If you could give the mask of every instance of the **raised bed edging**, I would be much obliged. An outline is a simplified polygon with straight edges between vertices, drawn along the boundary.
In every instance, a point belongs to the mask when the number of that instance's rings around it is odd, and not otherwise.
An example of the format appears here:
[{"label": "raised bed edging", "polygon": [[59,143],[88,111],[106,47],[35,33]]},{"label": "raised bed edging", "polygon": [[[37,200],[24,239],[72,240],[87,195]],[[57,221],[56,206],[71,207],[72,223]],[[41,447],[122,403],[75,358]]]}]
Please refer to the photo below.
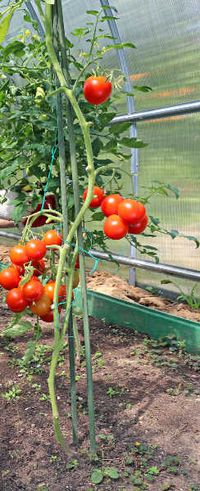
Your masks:
[{"label": "raised bed edging", "polygon": [[[88,290],[88,307],[90,316],[103,320],[108,323],[115,324],[119,326],[135,330],[139,332],[147,334],[156,339],[158,339],[166,336],[175,335],[178,340],[185,341],[185,349],[189,352],[197,354],[200,354],[200,326],[197,322],[191,321],[152,309],[138,304],[134,304],[99,293]],[[81,292],[79,288],[76,290],[75,301],[77,306],[81,307]]]}]

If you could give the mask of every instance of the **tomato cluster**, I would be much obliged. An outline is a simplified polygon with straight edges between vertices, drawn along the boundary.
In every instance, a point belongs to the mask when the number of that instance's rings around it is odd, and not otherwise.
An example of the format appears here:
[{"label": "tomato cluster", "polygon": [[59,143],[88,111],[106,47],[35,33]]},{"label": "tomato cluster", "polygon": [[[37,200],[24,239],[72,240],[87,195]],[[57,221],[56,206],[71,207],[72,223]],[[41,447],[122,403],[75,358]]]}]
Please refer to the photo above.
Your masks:
[{"label": "tomato cluster", "polygon": [[[45,284],[43,284],[42,276],[45,272],[46,266],[44,259],[47,250],[47,246],[62,245],[62,236],[55,230],[49,230],[44,235],[42,240],[37,239],[33,239],[24,244],[18,244],[12,247],[9,254],[11,262],[9,266],[0,272],[0,286],[7,290],[6,303],[11,311],[17,313],[24,311],[26,308],[46,322],[53,322],[53,303],[55,286],[55,282],[52,278]],[[61,305],[65,302],[67,294],[66,285],[61,284],[58,293],[58,301]],[[79,268],[79,260],[77,257],[73,281],[73,288],[76,288],[79,282],[79,273],[77,269]],[[27,267],[33,266],[33,270],[32,276],[28,275],[28,281],[23,281],[27,273]],[[59,305],[59,312],[61,307]]]},{"label": "tomato cluster", "polygon": [[[90,208],[96,208],[100,206],[102,211],[106,218],[103,229],[106,236],[114,240],[118,240],[122,238],[127,234],[139,234],[144,231],[148,223],[148,219],[145,207],[142,203],[133,199],[125,199],[119,194],[112,194],[105,196],[104,190],[94,185],[93,193],[93,197],[90,203]],[[88,189],[86,189],[83,194],[83,200],[85,201],[87,195]]]}]

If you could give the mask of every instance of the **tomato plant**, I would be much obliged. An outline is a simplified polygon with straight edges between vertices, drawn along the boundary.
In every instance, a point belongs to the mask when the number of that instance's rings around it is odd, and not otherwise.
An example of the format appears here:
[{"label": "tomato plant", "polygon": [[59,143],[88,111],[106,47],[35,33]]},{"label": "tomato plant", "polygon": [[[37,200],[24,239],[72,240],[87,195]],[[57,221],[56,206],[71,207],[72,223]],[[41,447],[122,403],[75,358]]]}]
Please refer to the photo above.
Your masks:
[{"label": "tomato plant", "polygon": [[118,214],[118,209],[119,205],[123,200],[124,198],[119,194],[111,194],[107,196],[106,196],[101,203],[101,209],[105,216],[107,216],[107,217],[114,214]]},{"label": "tomato plant", "polygon": [[10,290],[17,287],[20,281],[20,275],[17,269],[17,268],[11,266],[5,269],[0,272],[0,285],[4,288],[8,290]]},{"label": "tomato plant", "polygon": [[43,237],[43,240],[46,245],[46,246],[53,245],[59,245],[59,247],[62,243],[62,237],[60,233],[53,229],[46,232]]},{"label": "tomato plant", "polygon": [[111,96],[112,88],[112,83],[104,76],[90,76],[85,80],[83,89],[85,98],[90,104],[95,105],[99,105],[107,101],[110,96]]},{"label": "tomato plant", "polygon": [[25,299],[27,302],[31,302],[39,300],[42,296],[44,292],[44,288],[42,284],[38,279],[38,278],[33,276],[22,288],[23,295]]},{"label": "tomato plant", "polygon": [[10,310],[16,313],[18,313],[24,311],[28,304],[23,295],[23,293],[22,288],[18,287],[19,288],[14,288],[9,291],[6,297],[6,302]]},{"label": "tomato plant", "polygon": [[26,247],[22,245],[18,244],[19,245],[13,246],[10,250],[10,251],[9,255],[12,262],[13,263],[20,266],[23,265],[29,261],[29,258]]},{"label": "tomato plant", "polygon": [[133,234],[139,234],[143,232],[147,226],[148,222],[148,218],[146,214],[142,219],[134,224],[129,224],[128,231],[128,233]]},{"label": "tomato plant", "polygon": [[42,259],[45,256],[46,252],[46,245],[42,240],[36,239],[32,239],[26,243],[25,250],[27,254],[29,260],[34,260],[38,261]]},{"label": "tomato plant", "polygon": [[128,230],[128,224],[119,216],[115,214],[113,214],[106,218],[103,229],[106,236],[114,240],[118,240],[122,238],[127,234]]},{"label": "tomato plant", "polygon": [[47,293],[43,293],[39,300],[36,301],[30,305],[30,310],[35,314],[39,316],[43,316],[47,314],[50,310],[51,304],[52,303],[48,295],[45,294]]},{"label": "tomato plant", "polygon": [[118,213],[121,218],[130,224],[134,224],[141,220],[144,216],[146,214],[146,210],[143,204],[138,201],[131,199],[125,199],[119,204],[118,209]]},{"label": "tomato plant", "polygon": [[[101,204],[101,203],[105,196],[104,191],[104,190],[97,186],[94,186],[93,191],[93,198],[89,204],[90,208],[98,208]],[[83,195],[83,200],[85,201],[88,191],[88,189],[85,189]]]}]

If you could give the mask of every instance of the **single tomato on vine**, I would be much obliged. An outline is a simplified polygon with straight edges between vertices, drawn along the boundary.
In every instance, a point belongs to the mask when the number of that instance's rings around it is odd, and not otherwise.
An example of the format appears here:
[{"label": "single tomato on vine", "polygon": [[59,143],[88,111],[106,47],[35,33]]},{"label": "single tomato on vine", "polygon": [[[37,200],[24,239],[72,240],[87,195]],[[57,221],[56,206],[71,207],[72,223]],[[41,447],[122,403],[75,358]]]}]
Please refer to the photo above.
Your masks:
[{"label": "single tomato on vine", "polygon": [[128,229],[128,233],[133,234],[139,234],[143,232],[147,226],[148,222],[148,218],[146,214],[142,219],[141,221],[137,222],[134,224],[130,224]]},{"label": "single tomato on vine", "polygon": [[26,247],[20,244],[16,244],[18,245],[11,247],[9,255],[11,260],[13,264],[21,266],[22,265],[23,265],[29,261],[29,259]]},{"label": "single tomato on vine", "polygon": [[20,275],[18,271],[14,266],[11,266],[5,269],[0,272],[0,286],[8,290],[10,290],[17,287],[21,279]]},{"label": "single tomato on vine", "polygon": [[[44,291],[47,296],[48,296],[52,303],[54,298],[54,294],[55,286],[56,282],[52,280],[49,280],[44,287]],[[61,301],[66,298],[66,286],[64,285],[60,285],[58,292],[58,300]]]},{"label": "single tomato on vine", "polygon": [[146,214],[146,210],[143,204],[138,201],[131,199],[125,199],[119,204],[118,209],[118,215],[129,224],[134,224],[141,220],[144,216]]},{"label": "single tomato on vine", "polygon": [[18,287],[19,288],[14,288],[9,291],[6,297],[6,302],[10,310],[16,313],[24,311],[28,304],[23,295],[22,288]]},{"label": "single tomato on vine", "polygon": [[[105,196],[104,190],[101,188],[97,186],[94,186],[93,191],[93,198],[89,204],[90,208],[96,208],[100,206]],[[88,188],[84,190],[83,197],[83,201],[85,201],[87,196],[88,190]]]},{"label": "single tomato on vine", "polygon": [[27,255],[29,260],[36,260],[38,261],[44,257],[46,253],[46,244],[41,240],[37,239],[33,239],[28,242],[27,242],[25,247]]},{"label": "single tomato on vine", "polygon": [[114,214],[118,214],[118,208],[119,204],[123,201],[124,198],[119,194],[110,194],[104,198],[101,204],[101,209],[105,216],[107,216],[107,217]]},{"label": "single tomato on vine", "polygon": [[40,299],[44,292],[44,288],[42,284],[39,280],[38,278],[33,276],[22,288],[23,295],[25,299],[27,302],[31,302],[36,301]]},{"label": "single tomato on vine", "polygon": [[89,76],[85,81],[83,90],[85,98],[90,104],[94,105],[98,105],[103,103],[107,101],[109,98],[111,94],[112,90],[112,83],[105,77],[107,76]]},{"label": "single tomato on vine", "polygon": [[127,234],[128,230],[128,224],[119,216],[115,214],[113,214],[106,218],[106,219],[104,223],[103,229],[106,236],[114,240],[118,240],[122,238]]},{"label": "single tomato on vine", "polygon": [[39,316],[43,316],[47,314],[50,310],[51,306],[51,301],[49,297],[44,292],[43,294],[39,300],[35,302],[30,305],[30,310],[35,314]]},{"label": "single tomato on vine", "polygon": [[43,237],[43,240],[46,245],[46,246],[53,245],[59,245],[59,247],[62,243],[62,237],[60,233],[53,229],[46,232]]}]

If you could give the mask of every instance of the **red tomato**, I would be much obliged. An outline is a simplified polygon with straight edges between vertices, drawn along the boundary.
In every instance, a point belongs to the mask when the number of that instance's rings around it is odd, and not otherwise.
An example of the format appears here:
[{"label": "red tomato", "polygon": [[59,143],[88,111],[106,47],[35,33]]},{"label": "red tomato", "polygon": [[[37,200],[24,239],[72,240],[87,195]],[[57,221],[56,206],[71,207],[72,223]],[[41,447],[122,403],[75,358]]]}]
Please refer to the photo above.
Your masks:
[{"label": "red tomato", "polygon": [[44,259],[42,259],[38,261],[32,261],[32,265],[35,269],[34,268],[33,275],[36,276],[40,276],[45,270],[45,263]]},{"label": "red tomato", "polygon": [[[52,193],[53,194],[48,194],[45,199],[44,209],[56,209],[56,199],[54,194]],[[48,218],[43,215],[42,215],[35,219],[32,225],[34,227],[38,227],[42,226],[46,223],[47,219]],[[35,213],[41,210],[41,204],[38,204],[36,208],[32,213]],[[23,221],[26,223],[27,219]]]},{"label": "red tomato", "polygon": [[112,90],[112,83],[104,76],[91,76],[85,80],[84,86],[83,90],[85,98],[90,104],[97,105],[101,104],[108,100],[111,94]]},{"label": "red tomato", "polygon": [[9,291],[6,297],[6,302],[10,310],[17,313],[20,312],[21,312],[26,308],[28,304],[23,295],[22,289],[19,286],[18,288],[14,288]]},{"label": "red tomato", "polygon": [[80,268],[80,264],[79,257],[78,255],[76,261],[75,265],[75,269],[79,269]]},{"label": "red tomato", "polygon": [[49,312],[47,314],[40,316],[41,320],[45,321],[43,322],[52,323],[54,319],[54,317],[53,310],[49,310]]},{"label": "red tomato", "polygon": [[23,275],[25,271],[25,269],[23,265],[21,266],[17,265],[13,265],[16,270],[17,270],[20,275]]},{"label": "red tomato", "polygon": [[[54,296],[55,285],[55,281],[50,280],[52,281],[47,282],[45,286],[44,287],[44,291],[46,295],[50,298],[51,302],[53,302]],[[64,285],[60,285],[58,293],[59,301],[61,301],[65,299],[66,297],[66,286]]]},{"label": "red tomato", "polygon": [[27,242],[25,247],[29,260],[34,260],[38,261],[44,257],[46,252],[46,244],[41,240],[37,239],[33,239],[28,242]]},{"label": "red tomato", "polygon": [[148,223],[148,218],[146,214],[142,219],[142,220],[134,224],[130,224],[128,229],[128,233],[133,234],[138,234],[142,233],[145,229]]},{"label": "red tomato", "polygon": [[18,270],[13,266],[11,266],[5,269],[0,272],[0,285],[4,288],[8,290],[10,290],[17,287],[21,279]]},{"label": "red tomato", "polygon": [[12,247],[9,254],[11,261],[15,264],[20,266],[29,261],[29,259],[26,248],[25,246],[19,244],[17,245]]},{"label": "red tomato", "polygon": [[49,312],[51,305],[51,301],[49,297],[44,293],[39,300],[35,302],[30,306],[30,310],[35,314],[39,316],[43,316],[47,314]]},{"label": "red tomato", "polygon": [[33,276],[22,288],[23,295],[25,299],[27,302],[31,302],[39,300],[42,296],[44,292],[44,288],[42,284],[38,279],[38,278]]},{"label": "red tomato", "polygon": [[127,234],[128,230],[128,225],[122,218],[115,214],[113,214],[106,218],[103,229],[106,236],[114,240],[118,240],[122,238]]},{"label": "red tomato", "polygon": [[119,204],[123,201],[123,197],[119,194],[111,194],[106,197],[103,200],[101,204],[101,209],[105,216],[107,216],[107,217],[113,214],[118,214],[118,208]]},{"label": "red tomato", "polygon": [[121,218],[130,224],[134,224],[141,220],[144,216],[146,214],[146,210],[143,204],[138,201],[131,199],[124,199],[119,205],[118,209],[118,213]]},{"label": "red tomato", "polygon": [[[92,208],[96,208],[100,206],[102,201],[103,200],[105,196],[104,191],[103,189],[97,186],[94,186],[93,191],[93,198],[91,201],[89,206]],[[87,195],[88,189],[88,188],[84,190],[83,197],[83,201],[85,201]]]},{"label": "red tomato", "polygon": [[62,236],[55,230],[50,230],[46,232],[43,237],[43,240],[46,245],[46,246],[51,245],[61,245],[62,243]]}]

